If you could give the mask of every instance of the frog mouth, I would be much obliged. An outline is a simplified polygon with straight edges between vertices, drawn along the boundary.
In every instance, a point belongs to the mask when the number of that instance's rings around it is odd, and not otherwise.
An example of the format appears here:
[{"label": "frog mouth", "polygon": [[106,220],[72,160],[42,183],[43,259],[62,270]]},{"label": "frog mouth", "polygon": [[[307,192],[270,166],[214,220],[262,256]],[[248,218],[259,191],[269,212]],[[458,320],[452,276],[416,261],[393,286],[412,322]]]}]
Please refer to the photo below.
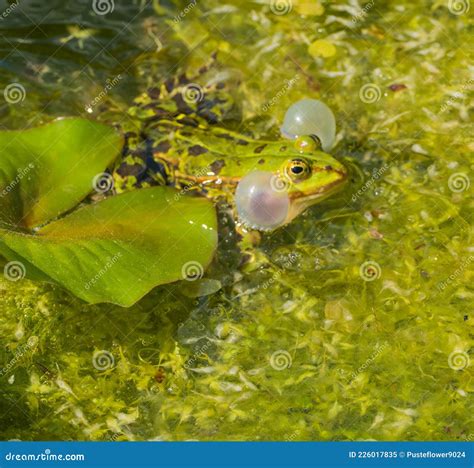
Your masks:
[{"label": "frog mouth", "polygon": [[288,215],[287,222],[291,222],[294,218],[311,206],[327,198],[336,192],[342,189],[347,181],[347,177],[344,173],[342,177],[329,184],[321,187],[317,190],[309,195],[302,192],[294,192],[290,194],[290,207]]}]

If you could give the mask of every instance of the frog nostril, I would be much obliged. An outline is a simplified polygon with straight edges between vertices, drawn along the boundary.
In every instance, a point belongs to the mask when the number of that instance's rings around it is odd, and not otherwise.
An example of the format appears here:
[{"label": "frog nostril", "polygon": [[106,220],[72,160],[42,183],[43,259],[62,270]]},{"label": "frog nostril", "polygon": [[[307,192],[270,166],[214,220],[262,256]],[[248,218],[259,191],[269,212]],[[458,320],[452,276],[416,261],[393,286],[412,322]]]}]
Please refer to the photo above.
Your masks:
[{"label": "frog nostril", "polygon": [[303,99],[290,106],[285,115],[283,124],[281,127],[281,132],[286,138],[293,139],[307,135],[315,135],[320,141],[323,149],[326,151],[330,150],[333,145],[335,140],[336,128],[335,118],[333,113],[329,107],[321,101],[313,99]]}]

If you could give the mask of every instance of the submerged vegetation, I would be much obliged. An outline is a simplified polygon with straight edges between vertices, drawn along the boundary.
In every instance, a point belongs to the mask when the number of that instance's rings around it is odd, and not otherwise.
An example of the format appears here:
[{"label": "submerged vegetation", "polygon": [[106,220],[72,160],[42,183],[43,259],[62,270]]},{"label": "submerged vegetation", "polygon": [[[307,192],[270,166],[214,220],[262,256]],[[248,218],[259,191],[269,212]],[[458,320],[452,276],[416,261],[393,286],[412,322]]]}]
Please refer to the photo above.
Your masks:
[{"label": "submerged vegetation", "polygon": [[[279,127],[289,105],[308,96],[325,101],[336,115],[337,135],[331,154],[351,167],[352,179],[340,195],[314,207],[287,226],[262,237],[258,247],[241,253],[227,212],[220,212],[218,252],[202,281],[159,286],[129,309],[113,305],[88,305],[57,286],[0,276],[0,423],[2,439],[41,440],[472,440],[472,307],[473,303],[472,188],[472,70],[468,46],[472,29],[468,12],[453,8],[453,2],[309,2],[305,1],[249,2],[207,0],[200,2],[132,2],[100,16],[79,3],[70,13],[61,5],[40,28],[49,35],[36,54],[24,50],[20,38],[28,30],[33,42],[39,37],[18,6],[0,25],[10,44],[20,49],[9,58],[2,88],[15,83],[21,95],[7,97],[0,114],[4,128],[33,126],[64,114],[88,116],[129,129],[137,125],[126,113],[135,95],[185,71],[200,87],[223,80],[235,92],[236,111],[226,125],[254,137],[279,139]],[[214,66],[206,74],[196,73],[215,54]],[[48,7],[27,14],[38,22],[46,15]]]}]

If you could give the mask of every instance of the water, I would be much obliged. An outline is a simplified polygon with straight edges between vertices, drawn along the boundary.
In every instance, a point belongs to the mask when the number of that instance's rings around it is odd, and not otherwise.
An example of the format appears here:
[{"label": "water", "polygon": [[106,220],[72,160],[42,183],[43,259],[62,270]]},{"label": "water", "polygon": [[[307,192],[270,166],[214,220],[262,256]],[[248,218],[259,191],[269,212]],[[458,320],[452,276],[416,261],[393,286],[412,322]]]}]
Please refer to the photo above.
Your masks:
[{"label": "water", "polygon": [[[24,87],[25,99],[14,105],[0,101],[0,122],[3,128],[24,128],[64,115],[79,115],[106,120],[122,115],[137,94],[184,70],[191,75],[217,51],[217,73],[232,82],[241,111],[241,131],[278,138],[278,129],[288,105],[306,96],[322,99],[335,111],[338,131],[333,155],[354,166],[354,178],[341,196],[312,209],[285,228],[265,236],[250,262],[243,266],[233,239],[222,235],[216,262],[207,275],[222,280],[223,290],[206,298],[193,299],[183,293],[181,284],[158,288],[129,310],[110,305],[88,306],[56,287],[27,282],[0,282],[0,360],[10,371],[0,378],[0,431],[2,439],[117,440],[355,440],[359,439],[464,440],[471,437],[472,347],[472,243],[470,226],[472,215],[471,107],[472,73],[468,60],[468,14],[451,11],[445,3],[392,2],[361,4],[354,2],[281,2],[283,11],[263,2],[203,1],[192,7],[187,2],[116,2],[113,11],[102,16],[94,12],[91,1],[23,1],[0,21],[1,88],[16,82]],[[38,345],[27,349],[19,347],[31,336],[38,337]],[[112,87],[98,103],[90,106],[110,82]]]}]

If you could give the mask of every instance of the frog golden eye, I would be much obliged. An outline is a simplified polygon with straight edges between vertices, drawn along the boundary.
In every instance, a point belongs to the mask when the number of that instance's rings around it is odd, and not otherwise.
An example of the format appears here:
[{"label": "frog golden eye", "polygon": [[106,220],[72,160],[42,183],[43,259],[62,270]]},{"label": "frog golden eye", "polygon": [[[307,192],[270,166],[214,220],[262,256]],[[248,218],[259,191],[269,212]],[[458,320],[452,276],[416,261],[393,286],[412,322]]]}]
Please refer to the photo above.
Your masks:
[{"label": "frog golden eye", "polygon": [[311,174],[311,168],[308,162],[302,159],[292,159],[288,164],[285,171],[287,176],[294,182],[298,182],[307,179]]},{"label": "frog golden eye", "polygon": [[321,141],[322,147],[325,151],[330,150],[333,145],[335,140],[336,128],[335,118],[330,108],[321,101],[313,99],[302,99],[291,106],[286,112],[281,130],[282,135],[290,139],[295,139],[301,136],[315,135]]}]

